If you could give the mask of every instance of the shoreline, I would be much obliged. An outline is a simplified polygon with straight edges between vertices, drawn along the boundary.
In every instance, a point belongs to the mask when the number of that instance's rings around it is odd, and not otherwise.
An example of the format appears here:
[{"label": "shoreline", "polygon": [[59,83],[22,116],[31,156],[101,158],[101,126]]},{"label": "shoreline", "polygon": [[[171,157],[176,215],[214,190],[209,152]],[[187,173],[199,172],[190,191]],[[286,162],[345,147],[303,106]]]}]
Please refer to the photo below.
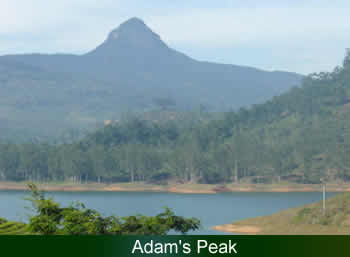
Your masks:
[{"label": "shoreline", "polygon": [[326,200],[327,211],[329,215],[325,217],[321,212],[323,203],[320,201],[293,208],[285,209],[269,215],[253,217],[235,221],[230,224],[218,225],[211,228],[212,229],[224,232],[235,234],[260,235],[350,235],[350,216],[347,214],[349,210],[350,193],[346,193],[342,194],[339,194]]},{"label": "shoreline", "polygon": [[[141,183],[126,183],[104,184],[93,183],[85,184],[61,183],[36,183],[41,190],[47,191],[80,192],[158,192],[166,193],[189,194],[211,194],[227,192],[227,193],[234,192],[275,192],[279,193],[296,192],[321,192],[322,190],[321,185],[295,184],[235,184],[219,185],[197,184],[180,184],[156,185]],[[0,191],[22,191],[29,190],[25,182],[0,182]],[[350,192],[350,184],[329,184],[327,187],[327,192]]]}]

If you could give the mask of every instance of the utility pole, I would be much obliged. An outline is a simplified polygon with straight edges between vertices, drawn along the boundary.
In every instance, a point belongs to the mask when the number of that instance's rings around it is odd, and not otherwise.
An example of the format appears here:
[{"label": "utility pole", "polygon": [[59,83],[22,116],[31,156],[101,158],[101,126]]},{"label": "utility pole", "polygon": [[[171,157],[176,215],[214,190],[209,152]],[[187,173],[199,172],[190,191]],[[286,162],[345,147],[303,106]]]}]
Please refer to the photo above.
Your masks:
[{"label": "utility pole", "polygon": [[326,185],[324,182],[323,187],[323,215],[327,214],[326,213]]},{"label": "utility pole", "polygon": [[322,178],[321,181],[323,189],[323,215],[326,215],[326,182],[324,178]]}]

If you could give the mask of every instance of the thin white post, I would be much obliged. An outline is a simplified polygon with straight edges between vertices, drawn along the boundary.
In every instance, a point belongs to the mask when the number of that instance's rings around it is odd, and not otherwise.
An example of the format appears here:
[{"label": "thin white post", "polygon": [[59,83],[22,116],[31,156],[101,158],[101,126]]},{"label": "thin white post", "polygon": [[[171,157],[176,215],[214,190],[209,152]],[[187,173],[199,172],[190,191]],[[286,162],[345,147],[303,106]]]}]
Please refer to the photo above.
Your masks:
[{"label": "thin white post", "polygon": [[326,213],[326,198],[325,200],[326,196],[326,185],[327,184],[323,183],[323,215],[327,214]]}]

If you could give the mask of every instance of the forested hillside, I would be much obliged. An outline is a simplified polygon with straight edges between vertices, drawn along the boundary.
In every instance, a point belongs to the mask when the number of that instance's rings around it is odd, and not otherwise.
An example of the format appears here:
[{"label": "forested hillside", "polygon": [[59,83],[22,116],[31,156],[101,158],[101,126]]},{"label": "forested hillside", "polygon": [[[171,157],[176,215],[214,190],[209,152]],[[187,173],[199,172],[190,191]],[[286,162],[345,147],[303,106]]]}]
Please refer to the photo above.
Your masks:
[{"label": "forested hillside", "polygon": [[[117,102],[120,104],[126,103],[126,96],[121,94],[109,96],[111,94],[112,86],[97,80],[89,79],[79,78],[66,74],[49,72],[40,68],[11,61],[0,60],[0,91],[1,95],[0,104],[0,139],[4,140],[29,141],[35,137],[44,140],[55,138],[59,138],[62,134],[74,129],[76,131],[83,128],[93,128],[96,124],[96,119],[90,117],[101,115],[100,120],[114,117],[115,105],[111,102]],[[105,101],[109,99],[111,97],[111,101]],[[104,109],[103,113],[100,109]]]},{"label": "forested hillside", "polygon": [[242,108],[236,112],[229,112],[216,119],[208,118],[204,111],[194,118],[167,113],[163,119],[147,118],[135,118],[109,125],[78,142],[55,145],[35,144],[0,144],[0,170],[2,180],[28,180],[53,181],[71,180],[82,183],[90,181],[103,182],[143,181],[151,183],[167,183],[168,181],[206,183],[239,182],[265,183],[284,180],[302,183],[319,183],[322,177],[332,181],[338,180],[347,181],[350,177],[350,52],[344,59],[343,66],[335,68],[333,72],[308,75],[301,88],[295,87],[288,92],[265,103],[246,109]]}]

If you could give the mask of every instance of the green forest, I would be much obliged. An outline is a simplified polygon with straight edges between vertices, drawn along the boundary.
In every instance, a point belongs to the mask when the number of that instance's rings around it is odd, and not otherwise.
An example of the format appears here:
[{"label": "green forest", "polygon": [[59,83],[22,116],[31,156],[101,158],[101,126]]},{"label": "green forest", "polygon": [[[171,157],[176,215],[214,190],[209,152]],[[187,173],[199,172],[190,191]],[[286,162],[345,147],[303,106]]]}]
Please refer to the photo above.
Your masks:
[{"label": "green forest", "polygon": [[79,183],[97,182],[101,183],[124,182],[142,182],[158,184],[165,184],[171,181],[179,183],[187,182],[212,184],[245,182],[250,183],[268,183],[286,181],[297,183],[320,183],[320,179],[326,179],[330,181],[350,181],[350,53],[346,54],[342,66],[337,67],[331,72],[315,73],[305,77],[301,86],[293,88],[287,92],[264,103],[224,113],[208,113],[203,109],[195,115],[182,115],[165,110],[161,119],[148,118],[140,116],[113,123],[74,142],[44,143],[21,143],[1,142],[0,147],[0,179],[4,181],[69,181]]}]

